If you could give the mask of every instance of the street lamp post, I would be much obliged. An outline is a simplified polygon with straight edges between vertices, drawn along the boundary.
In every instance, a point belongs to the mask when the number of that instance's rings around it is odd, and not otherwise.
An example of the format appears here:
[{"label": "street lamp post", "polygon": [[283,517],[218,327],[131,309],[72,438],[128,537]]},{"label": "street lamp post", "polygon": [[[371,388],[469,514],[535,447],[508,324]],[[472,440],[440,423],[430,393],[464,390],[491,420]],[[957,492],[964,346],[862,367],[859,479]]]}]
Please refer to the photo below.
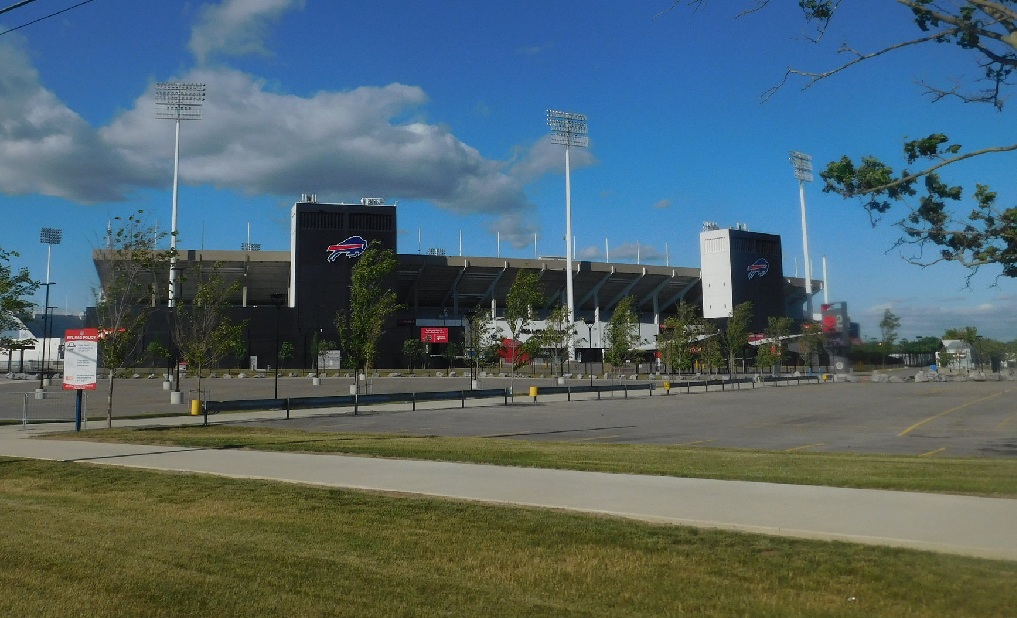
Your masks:
[{"label": "street lamp post", "polygon": [[178,296],[176,247],[178,232],[178,192],[180,141],[180,121],[185,120],[201,120],[201,105],[205,98],[205,84],[196,83],[160,82],[156,84],[155,95],[157,109],[155,118],[175,120],[174,172],[173,177],[170,241],[171,245],[169,284],[168,295],[168,307],[174,307]]},{"label": "street lamp post", "polygon": [[[565,145],[565,182],[566,204],[566,288],[568,319],[570,325],[574,323],[575,315],[573,280],[573,246],[571,212],[570,159],[570,150],[572,146],[585,147],[589,145],[587,118],[585,114],[581,114],[554,110],[547,110],[547,122],[551,130],[551,143]],[[568,346],[568,357],[570,362],[575,360],[575,338],[570,336]]]},{"label": "street lamp post", "polygon": [[40,233],[40,242],[47,245],[47,253],[46,282],[43,284],[46,288],[43,322],[43,340],[41,361],[40,368],[40,378],[39,389],[44,389],[46,357],[48,342],[48,325],[50,290],[50,286],[54,284],[50,279],[51,248],[55,244],[60,244],[62,240],[62,229],[43,227]]},{"label": "street lamp post", "polygon": [[790,160],[794,169],[795,178],[799,181],[799,187],[805,273],[806,309],[806,319],[811,321],[813,317],[812,290],[811,263],[809,254],[804,183],[813,181],[812,156],[796,151],[790,151]]},{"label": "street lamp post", "polygon": [[280,353],[280,316],[282,304],[285,301],[286,295],[282,293],[273,293],[269,295],[276,308],[276,331],[275,335],[274,388],[274,399],[278,399],[278,380]]},{"label": "street lamp post", "polygon": [[586,361],[587,369],[587,373],[589,374],[590,384],[591,388],[593,385],[593,376],[590,370],[590,366],[589,357],[592,356],[592,330],[593,320],[584,320],[584,322],[588,327],[588,346],[587,363]]}]

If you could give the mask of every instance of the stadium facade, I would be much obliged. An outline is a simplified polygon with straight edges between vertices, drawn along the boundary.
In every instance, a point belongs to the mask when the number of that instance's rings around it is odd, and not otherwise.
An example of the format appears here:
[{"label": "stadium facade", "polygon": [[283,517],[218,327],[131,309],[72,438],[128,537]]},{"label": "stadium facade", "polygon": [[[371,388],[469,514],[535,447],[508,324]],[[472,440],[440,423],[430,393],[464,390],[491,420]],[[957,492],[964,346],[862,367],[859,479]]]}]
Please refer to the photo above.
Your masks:
[{"label": "stadium facade", "polygon": [[[520,271],[534,271],[546,303],[538,308],[531,330],[539,330],[551,308],[564,301],[566,290],[566,262],[564,258],[512,258],[398,253],[396,207],[375,198],[366,198],[359,204],[325,204],[308,195],[292,206],[290,251],[181,250],[176,263],[182,272],[215,267],[227,283],[237,282],[237,291],[230,299],[232,319],[245,321],[245,358],[228,359],[223,366],[266,368],[274,363],[277,340],[292,342],[296,354],[287,364],[294,367],[313,367],[312,348],[315,338],[337,342],[335,315],[348,304],[352,269],[359,255],[373,240],[396,254],[397,268],[389,284],[404,308],[391,317],[379,349],[378,367],[393,368],[407,366],[402,350],[404,340],[430,337],[431,356],[441,357],[447,345],[464,341],[464,323],[475,311],[489,311],[504,338],[510,335],[503,319],[508,292]],[[751,299],[757,308],[753,328],[761,332],[768,316],[781,315],[802,319],[805,296],[804,279],[783,277],[779,236],[748,231],[741,226],[731,230],[708,225],[700,236],[702,268],[585,261],[573,261],[577,361],[600,361],[605,328],[620,300],[633,296],[640,321],[640,338],[649,354],[655,349],[660,326],[682,301],[703,308],[704,317],[725,318],[735,304]],[[169,344],[169,310],[160,306],[149,323],[142,348],[152,341]],[[109,251],[100,249],[93,255],[101,286],[110,278]],[[185,303],[195,295],[195,277],[183,277],[180,295]],[[820,290],[823,282],[813,281],[813,290]]]}]

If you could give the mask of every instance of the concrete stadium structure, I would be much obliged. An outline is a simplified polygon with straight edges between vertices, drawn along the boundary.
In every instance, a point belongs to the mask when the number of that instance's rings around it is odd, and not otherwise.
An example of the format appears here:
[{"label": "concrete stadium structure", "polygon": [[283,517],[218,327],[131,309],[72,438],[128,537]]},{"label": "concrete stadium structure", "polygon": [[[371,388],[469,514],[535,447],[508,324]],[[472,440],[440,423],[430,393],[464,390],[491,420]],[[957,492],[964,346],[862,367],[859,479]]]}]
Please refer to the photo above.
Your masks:
[{"label": "concrete stadium structure", "polygon": [[[181,250],[176,264],[183,273],[215,267],[227,283],[237,282],[237,291],[230,300],[232,319],[248,321],[245,331],[248,359],[230,359],[234,366],[256,365],[262,368],[274,362],[276,339],[291,342],[297,350],[290,366],[312,367],[311,348],[314,337],[337,341],[334,316],[348,301],[349,273],[363,245],[373,240],[396,253],[397,268],[391,284],[403,309],[393,316],[380,346],[379,367],[400,367],[406,364],[401,350],[404,339],[420,339],[422,327],[446,329],[449,343],[462,342],[466,317],[479,310],[490,311],[505,338],[509,334],[502,319],[507,295],[519,271],[535,272],[546,303],[536,309],[535,330],[552,307],[563,301],[566,287],[565,258],[524,259],[481,256],[448,256],[397,252],[396,207],[368,197],[359,204],[324,204],[307,195],[292,208],[291,251]],[[605,327],[618,303],[627,296],[634,297],[640,320],[640,337],[652,351],[660,326],[681,301],[703,307],[704,281],[701,268],[584,261],[573,261],[577,361],[599,360]],[[779,314],[802,319],[805,294],[804,279],[783,277],[779,261],[779,236],[757,234],[740,228],[722,231],[733,238],[762,236],[777,244],[776,264],[770,264],[763,312],[757,312],[755,325],[764,324],[767,316]],[[168,342],[165,299],[152,298],[159,311],[150,322],[146,340]],[[100,249],[93,256],[101,285],[105,286],[110,277],[109,251]],[[762,280],[758,266],[753,278],[734,271],[741,266],[729,260],[728,280]],[[194,297],[196,278],[183,276],[181,298],[185,302]],[[435,343],[431,353],[439,357],[447,344]],[[813,290],[822,289],[822,281],[813,281]],[[727,302],[740,302],[737,292]]]}]

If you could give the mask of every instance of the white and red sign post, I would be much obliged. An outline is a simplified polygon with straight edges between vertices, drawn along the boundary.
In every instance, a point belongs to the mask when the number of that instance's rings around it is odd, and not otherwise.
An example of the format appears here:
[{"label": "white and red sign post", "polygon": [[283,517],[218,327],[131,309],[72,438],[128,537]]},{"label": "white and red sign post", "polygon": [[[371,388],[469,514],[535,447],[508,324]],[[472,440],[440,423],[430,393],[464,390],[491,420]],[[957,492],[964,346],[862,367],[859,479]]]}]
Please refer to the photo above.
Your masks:
[{"label": "white and red sign post", "polygon": [[97,329],[91,328],[65,330],[63,390],[76,390],[75,431],[80,431],[82,414],[82,390],[97,390],[98,341],[99,337]]}]

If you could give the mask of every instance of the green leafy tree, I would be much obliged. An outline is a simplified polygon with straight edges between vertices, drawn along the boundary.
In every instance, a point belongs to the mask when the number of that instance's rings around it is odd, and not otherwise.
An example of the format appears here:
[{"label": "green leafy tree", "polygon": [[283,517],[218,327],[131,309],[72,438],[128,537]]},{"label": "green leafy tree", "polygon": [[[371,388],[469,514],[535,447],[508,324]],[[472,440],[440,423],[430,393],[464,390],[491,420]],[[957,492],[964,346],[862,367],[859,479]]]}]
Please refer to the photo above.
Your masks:
[{"label": "green leafy tree", "polygon": [[702,324],[701,338],[699,344],[699,353],[701,364],[706,371],[712,373],[719,368],[725,361],[722,348],[722,344],[719,331],[713,322],[704,320]]},{"label": "green leafy tree", "polygon": [[638,318],[635,308],[635,298],[626,295],[617,305],[606,327],[604,335],[605,347],[604,353],[606,361],[617,367],[633,360],[639,343]]},{"label": "green leafy tree", "polygon": [[672,372],[689,372],[693,366],[693,343],[696,342],[701,331],[702,322],[697,315],[694,306],[683,301],[677,305],[676,314],[666,319],[658,339],[658,347],[664,363],[669,367]]},{"label": "green leafy tree", "polygon": [[799,350],[804,364],[806,364],[810,370],[814,368],[814,361],[823,344],[822,323],[809,321],[801,324],[801,336],[798,340]]},{"label": "green leafy tree", "polygon": [[336,349],[336,343],[322,337],[319,333],[315,333],[312,338],[310,351],[313,356],[313,361],[315,377],[319,377],[320,371],[321,357],[328,351]]},{"label": "green leafy tree", "polygon": [[[0,332],[12,329],[16,326],[19,320],[23,322],[29,320],[29,312],[33,304],[28,298],[38,289],[39,283],[31,278],[29,271],[25,268],[21,268],[15,271],[11,264],[11,259],[20,256],[16,251],[6,251],[0,248]],[[5,337],[0,342],[0,346],[9,349],[13,354],[14,340]]]},{"label": "green leafy tree", "polygon": [[899,331],[901,324],[901,319],[888,308],[884,312],[883,316],[879,324],[881,335],[881,343],[883,348],[884,362],[885,363],[886,356],[894,351],[894,345],[899,335]]},{"label": "green leafy tree", "polygon": [[568,356],[569,343],[573,341],[574,331],[574,325],[570,322],[568,308],[558,303],[550,312],[545,323],[545,328],[537,335],[537,345],[549,353],[552,359],[552,367],[557,366],[559,375],[564,375],[564,363]]},{"label": "green leafy tree", "polygon": [[404,357],[407,359],[408,367],[412,373],[418,360],[420,360],[425,354],[425,344],[417,338],[408,338],[404,340],[402,349]]},{"label": "green leafy tree", "polygon": [[778,374],[781,370],[793,324],[792,318],[769,316],[767,322],[767,326],[764,332],[765,341],[757,348],[756,364],[760,369],[771,368]]},{"label": "green leafy tree", "polygon": [[102,289],[92,289],[96,302],[96,321],[100,336],[98,351],[100,363],[109,371],[107,395],[107,426],[112,427],[115,378],[117,374],[138,350],[145,333],[148,320],[156,303],[158,291],[166,288],[161,277],[167,270],[170,252],[156,250],[156,244],[160,236],[144,221],[142,210],[125,218],[115,217],[116,227],[108,236],[102,267],[106,270]]},{"label": "green leafy tree", "polygon": [[282,368],[283,364],[294,357],[296,349],[294,344],[289,341],[283,341],[280,345],[278,354],[279,360],[279,368]]},{"label": "green leafy tree", "polygon": [[188,276],[196,281],[195,296],[190,299],[178,299],[173,308],[172,335],[180,356],[196,374],[198,395],[201,395],[202,371],[215,367],[227,355],[235,354],[242,348],[244,323],[234,323],[227,314],[231,298],[239,289],[240,283],[226,284],[219,271],[219,265],[215,263],[209,271],[200,262],[195,264]]},{"label": "green leafy tree", "polygon": [[723,335],[723,343],[727,352],[729,372],[733,374],[737,371],[737,358],[747,346],[750,333],[750,327],[753,317],[753,305],[751,301],[746,301],[734,306],[731,316],[727,319]]},{"label": "green leafy tree", "polygon": [[396,292],[385,282],[396,269],[396,258],[391,250],[382,250],[376,240],[358,259],[352,270],[352,282],[348,307],[342,308],[337,312],[335,323],[339,336],[339,344],[357,375],[357,386],[359,390],[359,373],[369,371],[373,366],[377,353],[378,343],[385,331],[385,324],[392,314],[403,307],[396,301]]},{"label": "green leafy tree", "polygon": [[497,350],[500,344],[498,337],[491,318],[490,312],[479,307],[474,313],[468,316],[465,335],[465,341],[466,351],[474,368],[475,374],[479,376],[481,364],[491,358],[497,355]]},{"label": "green leafy tree", "polygon": [[532,322],[533,308],[543,304],[543,295],[540,290],[538,278],[534,272],[520,270],[510,289],[506,299],[505,317],[512,341],[512,366],[513,376],[521,358],[519,344],[522,333]]},{"label": "green leafy tree", "polygon": [[[1017,144],[989,145],[967,149],[941,131],[932,131],[926,136],[904,142],[901,170],[873,156],[843,157],[828,164],[821,174],[825,191],[860,200],[874,224],[897,206],[904,210],[894,217],[901,233],[896,246],[911,246],[915,251],[906,259],[923,267],[948,260],[969,268],[972,275],[985,265],[998,266],[1002,276],[1017,277],[1017,207],[999,207],[996,194],[986,184],[976,183],[968,205],[963,205],[965,190],[940,177],[944,167],[980,156],[1017,151]],[[783,80],[763,96],[769,97],[791,80],[804,80],[804,89],[876,58],[884,59],[931,44],[948,45],[957,54],[970,60],[979,77],[958,81],[953,73],[940,77],[941,83],[922,81],[921,86],[932,101],[951,100],[990,106],[994,111],[1001,111],[1014,86],[1014,70],[1017,66],[1017,3],[1012,0],[959,0],[953,3],[930,0],[893,0],[911,11],[913,34],[872,49],[858,50],[845,43],[839,50],[849,59],[838,65],[818,70],[788,68]],[[806,21],[815,31],[809,39],[818,44],[825,41],[823,35],[843,3],[839,0],[800,0],[799,5]],[[744,13],[753,13],[767,7],[769,0],[746,1]],[[674,0],[672,6],[705,4],[707,0]]]}]

